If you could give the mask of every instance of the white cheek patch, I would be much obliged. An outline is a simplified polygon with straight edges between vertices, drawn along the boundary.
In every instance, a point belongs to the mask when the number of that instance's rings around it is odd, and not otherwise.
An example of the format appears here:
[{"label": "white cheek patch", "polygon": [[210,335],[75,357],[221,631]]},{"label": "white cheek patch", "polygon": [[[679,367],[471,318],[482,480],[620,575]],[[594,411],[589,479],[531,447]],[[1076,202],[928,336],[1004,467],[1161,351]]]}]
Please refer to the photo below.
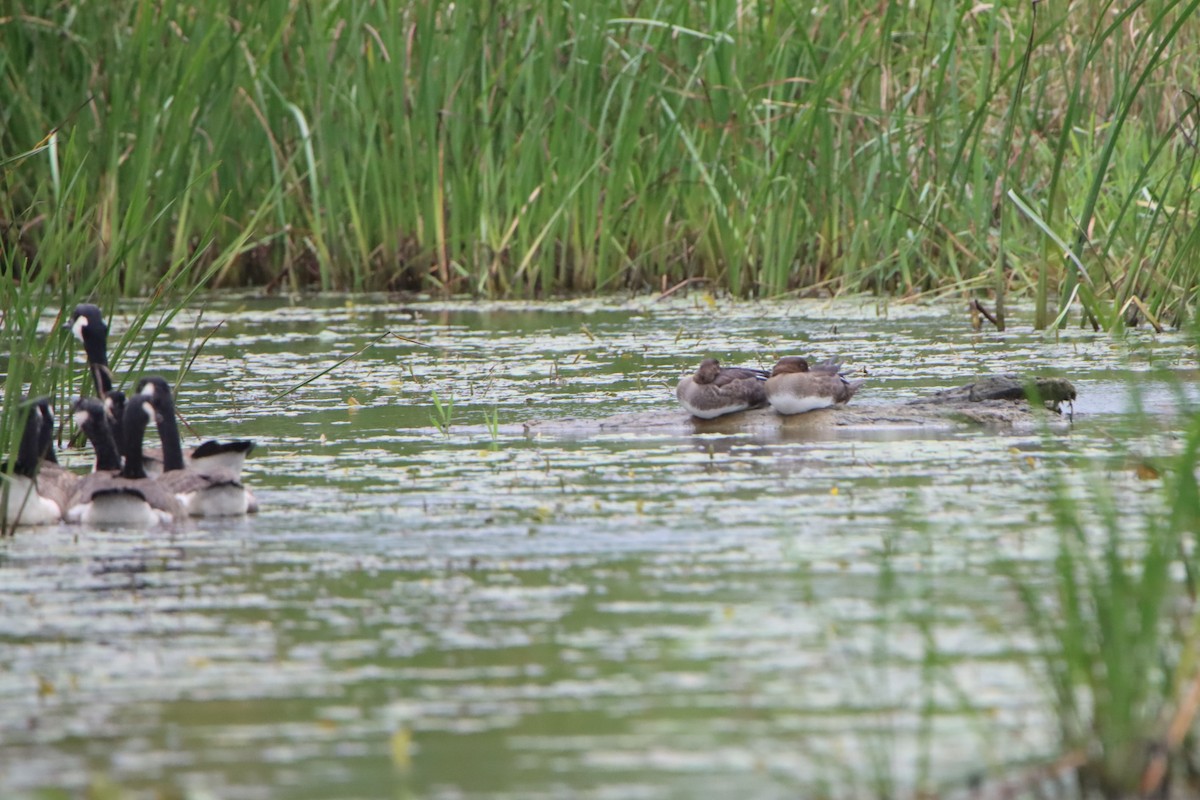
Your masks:
[{"label": "white cheek patch", "polygon": [[828,396],[798,396],[786,394],[778,394],[768,398],[771,405],[779,414],[790,415],[803,413],[813,410],[834,406],[833,398]]},{"label": "white cheek patch", "polygon": [[75,426],[82,428],[87,423],[89,416],[87,411],[82,410],[74,412],[74,416]]},{"label": "white cheek patch", "polygon": [[88,321],[86,317],[81,315],[76,320],[71,327],[74,335],[82,344],[83,340],[83,329],[88,325]]}]

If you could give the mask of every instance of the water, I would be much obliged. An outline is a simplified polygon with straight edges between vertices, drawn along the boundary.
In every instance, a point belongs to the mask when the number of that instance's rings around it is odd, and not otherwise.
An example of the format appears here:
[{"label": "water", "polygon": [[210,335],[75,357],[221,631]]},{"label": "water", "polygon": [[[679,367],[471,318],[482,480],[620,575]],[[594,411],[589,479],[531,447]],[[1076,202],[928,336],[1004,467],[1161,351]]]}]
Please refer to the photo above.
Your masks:
[{"label": "water", "polygon": [[[224,298],[182,315],[156,345],[149,365],[173,378],[193,333],[224,321],[192,365],[179,405],[200,436],[251,437],[260,443],[246,470],[264,510],[248,520],[201,522],[167,534],[67,528],[23,531],[0,543],[0,780],[4,797],[73,797],[84,787],[120,787],[122,797],[316,798],[337,797],[719,797],[874,796],[927,783],[952,790],[1018,759],[1053,754],[1056,740],[1045,694],[1021,656],[1034,646],[1009,577],[1010,564],[1045,565],[1055,549],[1047,502],[1056,471],[1081,488],[1103,474],[1134,518],[1157,499],[1157,481],[1140,481],[1113,435],[1136,453],[1163,454],[1177,446],[1168,424],[1144,429],[1127,413],[1137,400],[1165,420],[1197,400],[1168,378],[1196,370],[1196,354],[1183,336],[1133,333],[1121,339],[1075,330],[1038,336],[1020,319],[1014,332],[973,334],[957,309],[864,301],[715,304],[698,300],[467,304],[352,297],[321,302]],[[871,378],[856,402],[891,402],[987,373],[1060,367],[1081,392],[1070,433],[971,431],[927,435],[747,436],[525,436],[521,421],[675,408],[672,388],[681,373],[710,352],[730,363],[765,364],[794,352],[844,358]],[[433,393],[452,404],[448,436],[435,429]],[[277,400],[278,395],[365,347],[359,356]]]}]

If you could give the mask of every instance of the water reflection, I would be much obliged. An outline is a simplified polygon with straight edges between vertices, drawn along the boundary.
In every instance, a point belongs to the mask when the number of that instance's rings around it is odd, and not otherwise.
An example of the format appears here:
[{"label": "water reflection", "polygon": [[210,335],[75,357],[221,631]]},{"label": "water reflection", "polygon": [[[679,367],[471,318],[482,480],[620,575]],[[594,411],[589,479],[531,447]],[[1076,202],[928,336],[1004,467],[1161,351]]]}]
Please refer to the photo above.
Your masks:
[{"label": "water reflection", "polygon": [[[1054,739],[1035,685],[1017,659],[1032,647],[998,561],[1044,562],[1054,550],[1045,502],[1053,466],[1111,452],[1114,432],[1158,453],[1176,446],[1167,432],[1143,429],[1122,417],[1136,385],[1151,410],[1177,409],[1197,399],[1168,379],[1128,381],[1129,370],[1195,369],[1195,353],[1182,336],[1132,333],[1123,341],[1084,332],[975,334],[953,309],[874,302],[718,304],[585,301],[472,305],[354,297],[297,307],[280,300],[226,299],[209,302],[198,327],[225,321],[195,360],[179,401],[198,434],[256,438],[261,444],[246,469],[265,511],[250,520],[200,522],[165,535],[53,528],[0,541],[0,783],[9,797],[57,786],[76,791],[100,775],[136,793],[166,788],[230,798],[411,795],[428,797],[713,796],[796,797],[822,789],[962,781],[996,763],[1046,751]],[[705,354],[758,366],[790,352],[840,356],[870,376],[861,397],[886,403],[982,374],[1060,366],[1081,388],[1070,433],[831,434],[825,437],[615,434],[588,438],[525,437],[523,420],[673,408],[673,383]],[[184,356],[199,309],[157,343],[150,367],[171,374]],[[1116,465],[1116,485],[1128,508],[1151,501],[1153,489]],[[432,393],[453,402],[448,436],[434,430]],[[276,401],[272,398],[365,347],[360,356]]]}]

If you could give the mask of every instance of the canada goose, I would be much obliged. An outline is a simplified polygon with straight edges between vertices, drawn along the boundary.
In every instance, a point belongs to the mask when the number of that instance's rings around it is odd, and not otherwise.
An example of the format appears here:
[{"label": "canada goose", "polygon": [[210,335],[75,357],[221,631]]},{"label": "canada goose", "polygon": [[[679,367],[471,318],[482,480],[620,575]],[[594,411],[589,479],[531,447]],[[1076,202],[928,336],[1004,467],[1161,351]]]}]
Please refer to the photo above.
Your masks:
[{"label": "canada goose", "polygon": [[[80,304],[75,308],[70,321],[71,330],[84,348],[97,393],[110,407],[110,423],[117,443],[122,441],[122,410],[125,399],[124,393],[114,389],[107,358],[107,345],[108,327],[99,308],[92,304]],[[226,469],[234,470],[239,477],[246,457],[254,447],[254,442],[249,440],[237,440],[226,442],[209,439],[184,455],[185,465],[205,474]],[[163,452],[152,449],[145,452],[144,467],[149,475],[156,475],[163,471]],[[145,380],[136,387],[139,392],[144,390]]]},{"label": "canada goose", "polygon": [[39,453],[43,461],[48,464],[59,465],[54,448],[54,413],[48,398],[43,396],[33,401],[37,409],[40,420]]},{"label": "canada goose", "polygon": [[[185,467],[178,429],[175,420],[175,409],[171,389],[164,379],[158,376],[149,376],[139,381],[138,388],[151,402],[156,410],[159,435],[163,450],[163,472],[158,481],[167,485],[178,495],[192,516],[224,516],[241,515],[257,510],[257,500],[240,482],[240,468],[253,442],[235,443],[246,445],[238,448],[224,447],[214,442],[206,442],[195,450],[189,466]],[[195,453],[212,446],[213,455],[197,457]]]},{"label": "canada goose", "polygon": [[[171,489],[148,477],[144,471],[142,459],[142,441],[146,427],[155,413],[149,398],[143,395],[135,395],[126,405],[122,422],[124,440],[121,446],[124,464],[119,472],[95,472],[80,479],[71,495],[64,518],[69,522],[100,526],[132,526],[149,527],[171,523],[186,516],[186,510]],[[111,464],[111,434],[107,429],[107,418],[97,405],[78,409],[76,419],[97,450],[97,463]]]},{"label": "canada goose", "polygon": [[67,470],[58,463],[54,448],[54,412],[47,397],[39,397],[34,403],[40,417],[39,453],[42,458],[38,477],[39,492],[52,500],[65,512],[68,496],[79,479],[78,475]]},{"label": "canada goose", "polygon": [[113,387],[112,376],[107,359],[107,344],[108,328],[98,307],[92,304],[81,304],[76,306],[70,318],[71,331],[84,347],[88,363],[96,388],[96,394],[103,399]]},{"label": "canada goose", "polygon": [[175,422],[175,398],[166,381],[155,374],[138,381],[138,391],[150,396],[158,415],[158,437],[162,444],[162,471],[190,468],[201,474],[207,474],[215,470],[228,470],[241,477],[241,469],[254,446],[251,439],[238,439],[231,441],[220,441],[210,439],[189,453],[185,461],[179,434],[179,427]]},{"label": "canada goose", "polygon": [[697,418],[710,419],[764,405],[766,401],[764,385],[767,375],[766,371],[744,368],[722,368],[716,358],[705,358],[695,373],[680,380],[676,390],[677,397],[684,408]]},{"label": "canada goose", "polygon": [[164,378],[158,376],[149,376],[141,379],[137,385],[137,390],[150,396],[158,414],[158,430],[163,452],[163,471],[189,468],[204,475],[230,471],[240,477],[247,456],[255,446],[253,440],[236,440],[225,442],[210,440],[203,442],[184,457],[175,416],[175,408],[172,391]]},{"label": "canada goose", "polygon": [[[188,470],[173,470],[156,477],[156,482],[173,493],[190,516],[213,516],[246,514],[247,494],[233,475],[211,477]],[[96,454],[95,471],[113,474],[121,470],[120,462],[108,423],[108,413],[104,404],[92,399],[81,399],[75,406],[76,421],[92,443]]]},{"label": "canada goose", "polygon": [[[107,417],[107,422],[115,442],[123,441],[121,422],[126,404],[126,395],[122,390],[113,389],[103,399],[103,404]],[[143,468],[149,477],[159,477],[163,471],[163,452],[161,448],[151,448],[143,446]]]},{"label": "canada goose", "polygon": [[[126,394],[120,390],[112,389],[102,396],[104,410],[107,418],[107,422],[113,441],[117,443],[118,449],[123,440],[122,421],[126,404]],[[144,452],[145,468],[149,475],[161,474],[161,452]]]},{"label": "canada goose", "polygon": [[861,380],[849,381],[839,373],[840,364],[832,360],[810,367],[806,359],[798,357],[785,357],[778,361],[766,383],[766,395],[769,403],[779,414],[790,415],[843,404],[849,401],[865,381]]},{"label": "canada goose", "polygon": [[182,504],[188,515],[208,517],[241,516],[258,510],[256,500],[251,492],[243,486],[238,477],[234,473],[215,471],[206,475],[192,470],[175,470],[165,472],[154,480],[172,491]]},{"label": "canada goose", "polygon": [[27,401],[25,420],[12,473],[7,477],[0,502],[4,505],[5,529],[21,525],[48,525],[61,520],[71,486],[79,478],[45,457],[48,452],[52,454],[53,416],[47,399],[43,397]]},{"label": "canada goose", "polygon": [[[119,449],[111,425],[110,412],[105,403],[92,398],[80,398],[73,407],[74,419],[78,428],[83,431],[91,444],[95,455],[93,472],[97,473],[106,472],[114,475],[120,473],[122,466]],[[122,412],[125,405],[122,401]]]}]

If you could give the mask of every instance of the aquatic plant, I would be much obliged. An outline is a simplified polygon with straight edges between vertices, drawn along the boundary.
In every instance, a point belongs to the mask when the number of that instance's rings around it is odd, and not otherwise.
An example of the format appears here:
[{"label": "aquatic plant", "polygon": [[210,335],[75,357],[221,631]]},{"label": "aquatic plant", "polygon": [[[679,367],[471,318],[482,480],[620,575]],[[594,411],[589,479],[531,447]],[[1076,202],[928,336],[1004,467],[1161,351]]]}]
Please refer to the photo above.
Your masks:
[{"label": "aquatic plant", "polygon": [[[33,272],[16,281],[5,278],[0,281],[0,353],[4,354],[2,397],[0,401],[0,451],[7,459],[0,485],[1,493],[15,465],[15,455],[27,409],[22,408],[22,398],[45,395],[53,398],[66,396],[70,378],[70,356],[74,349],[74,339],[61,326],[70,310],[60,311],[52,330],[46,334],[39,326],[46,309],[73,307],[73,299],[64,297],[49,281],[45,272]],[[15,274],[17,260],[12,250],[0,250],[0,271],[6,276]],[[0,528],[0,536],[8,533]]]},{"label": "aquatic plant", "polygon": [[0,167],[0,236],[17,269],[54,268],[58,283],[76,280],[65,268],[117,275],[111,290],[133,295],[189,261],[182,283],[364,289],[423,289],[497,295],[646,288],[662,291],[694,280],[741,295],[861,289],[908,295],[946,286],[994,298],[1002,325],[1005,293],[1036,297],[1046,327],[1080,304],[1085,322],[1111,328],[1134,320],[1169,325],[1186,316],[1194,300],[1200,236],[1194,223],[1196,98],[1181,87],[1197,85],[1198,0],[1141,0],[1117,9],[1109,2],[967,6],[935,0],[904,6],[856,2],[815,6],[686,1],[620,15],[596,0],[549,6],[511,0],[480,6],[350,0],[318,11],[284,4],[144,3],[123,0],[107,4],[28,4],[0,30],[5,98]]},{"label": "aquatic plant", "polygon": [[483,413],[485,425],[494,444],[498,440],[499,430],[499,412],[497,406],[493,406],[490,411],[486,410]]},{"label": "aquatic plant", "polygon": [[444,401],[434,389],[431,393],[431,398],[433,405],[433,410],[430,415],[431,423],[445,436],[449,436],[449,433],[453,415],[453,396],[448,396]]},{"label": "aquatic plant", "polygon": [[[1114,479],[1089,475],[1082,488],[1073,487],[1065,474],[1058,477],[1052,509],[1059,536],[1052,572],[1034,577],[1032,566],[1013,567],[1017,589],[1039,647],[1032,659],[1051,692],[1063,750],[1057,761],[1061,768],[1074,770],[1085,796],[1108,797],[1157,796],[1171,774],[1189,770],[1182,748],[1200,702],[1200,617],[1197,607],[1195,536],[1200,530],[1200,493],[1196,481],[1197,454],[1200,449],[1200,419],[1192,419],[1182,451],[1171,460],[1163,478],[1161,512],[1133,517],[1123,509]],[[1137,474],[1154,480],[1159,471],[1139,466]]]}]

